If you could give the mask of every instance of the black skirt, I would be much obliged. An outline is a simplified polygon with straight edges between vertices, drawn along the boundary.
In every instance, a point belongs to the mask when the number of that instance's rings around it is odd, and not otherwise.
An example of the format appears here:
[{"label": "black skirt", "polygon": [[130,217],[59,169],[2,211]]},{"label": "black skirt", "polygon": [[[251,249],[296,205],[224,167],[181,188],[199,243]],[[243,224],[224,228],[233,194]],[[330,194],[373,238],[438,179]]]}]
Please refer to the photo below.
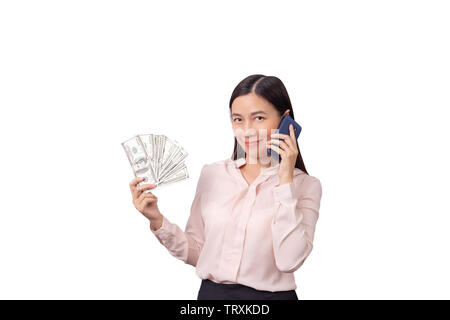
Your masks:
[{"label": "black skirt", "polygon": [[276,292],[258,290],[241,284],[231,284],[217,283],[208,279],[203,279],[198,293],[197,300],[298,300],[298,298],[295,290],[281,291],[274,291]]}]

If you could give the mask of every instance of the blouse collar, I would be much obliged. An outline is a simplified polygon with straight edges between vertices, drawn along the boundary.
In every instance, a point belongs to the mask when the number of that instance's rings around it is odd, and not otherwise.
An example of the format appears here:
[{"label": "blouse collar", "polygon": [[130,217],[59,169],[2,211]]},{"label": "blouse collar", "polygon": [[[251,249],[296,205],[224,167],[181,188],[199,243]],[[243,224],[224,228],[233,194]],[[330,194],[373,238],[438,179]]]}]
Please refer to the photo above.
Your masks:
[{"label": "blouse collar", "polygon": [[[276,163],[276,164],[266,168],[265,167],[261,167],[261,174],[264,175],[272,175],[277,174],[279,169],[280,163]],[[229,164],[234,165],[235,168],[239,168],[244,165],[246,161],[244,157],[242,157],[235,160],[233,160],[229,158],[228,159]],[[294,176],[296,176],[305,172],[300,169],[296,168],[294,168]]]}]

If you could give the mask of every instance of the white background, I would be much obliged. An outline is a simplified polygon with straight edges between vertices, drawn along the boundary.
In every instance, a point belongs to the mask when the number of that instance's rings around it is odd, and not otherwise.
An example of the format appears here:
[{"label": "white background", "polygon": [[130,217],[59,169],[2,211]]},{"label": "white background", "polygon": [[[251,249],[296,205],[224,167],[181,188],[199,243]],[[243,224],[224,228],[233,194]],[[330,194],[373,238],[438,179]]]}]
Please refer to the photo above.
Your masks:
[{"label": "white background", "polygon": [[201,166],[232,156],[233,139],[228,104],[233,88],[246,76],[257,73],[277,76],[283,81],[292,99],[296,120],[304,127],[299,142],[308,172],[322,181],[323,193],[313,252],[295,274],[299,299],[450,299],[449,169],[450,7],[447,1],[221,1],[61,1],[1,1],[0,6],[0,133],[1,141],[0,192],[0,299],[196,299],[200,283],[194,268],[171,256],[150,231],[148,221],[133,207],[128,182],[134,177],[120,143],[138,133],[162,133],[180,142],[188,151],[189,179],[158,192],[160,210],[171,221],[185,228]]}]

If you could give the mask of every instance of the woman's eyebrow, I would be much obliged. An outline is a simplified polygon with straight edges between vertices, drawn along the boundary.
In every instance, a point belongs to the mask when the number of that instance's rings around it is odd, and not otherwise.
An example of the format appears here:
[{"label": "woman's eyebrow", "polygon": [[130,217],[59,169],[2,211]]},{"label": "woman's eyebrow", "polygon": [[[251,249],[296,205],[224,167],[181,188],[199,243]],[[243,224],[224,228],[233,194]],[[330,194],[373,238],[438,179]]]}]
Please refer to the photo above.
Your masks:
[{"label": "woman's eyebrow", "polygon": [[[260,113],[266,114],[266,112],[262,111],[257,111],[253,112],[249,115],[254,115]],[[240,114],[236,113],[232,113],[232,116],[241,116]]]}]

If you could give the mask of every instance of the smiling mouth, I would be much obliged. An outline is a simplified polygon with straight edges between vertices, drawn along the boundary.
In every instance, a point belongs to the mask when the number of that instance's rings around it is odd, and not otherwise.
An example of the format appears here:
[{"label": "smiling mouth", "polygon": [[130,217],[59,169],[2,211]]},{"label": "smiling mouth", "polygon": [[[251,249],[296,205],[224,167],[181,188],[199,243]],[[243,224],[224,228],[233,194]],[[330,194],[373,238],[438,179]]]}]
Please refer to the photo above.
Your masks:
[{"label": "smiling mouth", "polygon": [[255,141],[250,141],[252,142],[248,141],[245,141],[246,146],[247,145],[254,144],[261,141],[262,140],[259,140]]}]

